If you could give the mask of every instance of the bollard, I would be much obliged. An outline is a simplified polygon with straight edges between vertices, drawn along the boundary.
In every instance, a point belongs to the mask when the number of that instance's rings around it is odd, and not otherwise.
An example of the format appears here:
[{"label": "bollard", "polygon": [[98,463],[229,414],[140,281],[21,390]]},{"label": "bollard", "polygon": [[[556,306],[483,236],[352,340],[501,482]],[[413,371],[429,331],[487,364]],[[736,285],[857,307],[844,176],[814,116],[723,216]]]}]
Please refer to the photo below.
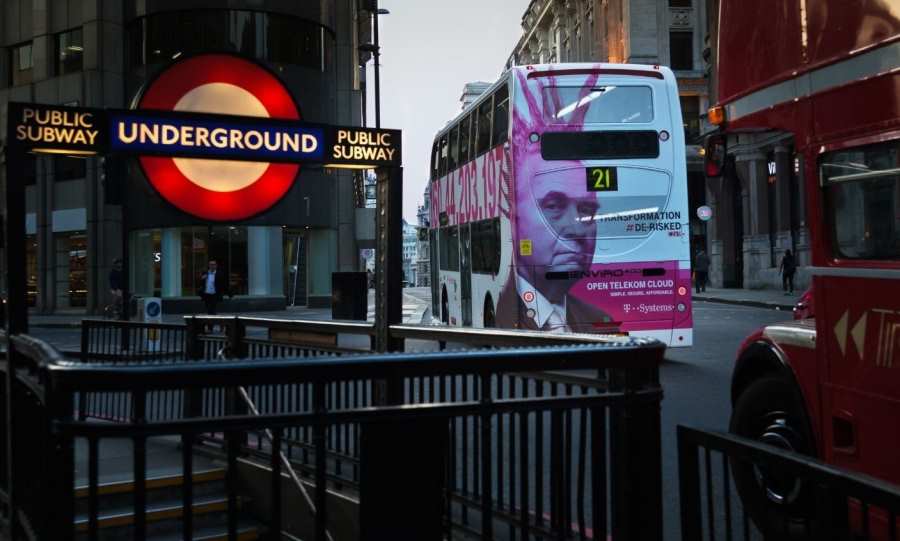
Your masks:
[{"label": "bollard", "polygon": [[[662,479],[660,403],[653,401],[643,403],[628,400],[625,405],[612,409],[611,435],[612,485],[612,539],[638,539],[652,541],[662,541]],[[659,387],[658,368],[645,370],[609,370],[610,390],[624,392],[627,396],[648,386]]]}]

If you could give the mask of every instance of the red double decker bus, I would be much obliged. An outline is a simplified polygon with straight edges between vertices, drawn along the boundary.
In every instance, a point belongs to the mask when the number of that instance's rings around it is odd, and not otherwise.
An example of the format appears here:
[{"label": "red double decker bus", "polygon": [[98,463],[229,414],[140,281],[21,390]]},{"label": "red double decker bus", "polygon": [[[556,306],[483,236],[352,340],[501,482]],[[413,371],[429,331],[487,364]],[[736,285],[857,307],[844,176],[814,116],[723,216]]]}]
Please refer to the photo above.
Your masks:
[{"label": "red double decker bus", "polygon": [[[896,0],[791,0],[769,1],[719,0],[716,57],[717,105],[710,110],[710,119],[720,129],[707,140],[707,174],[737,183],[734,160],[739,148],[745,153],[748,141],[775,140],[793,149],[793,170],[799,176],[810,234],[814,318],[767,326],[747,338],[740,348],[732,380],[732,432],[819,458],[827,462],[900,484],[900,206],[900,3]],[[812,504],[801,482],[770,477],[750,466],[734,472],[746,508],[759,525],[803,516],[805,507]]]}]

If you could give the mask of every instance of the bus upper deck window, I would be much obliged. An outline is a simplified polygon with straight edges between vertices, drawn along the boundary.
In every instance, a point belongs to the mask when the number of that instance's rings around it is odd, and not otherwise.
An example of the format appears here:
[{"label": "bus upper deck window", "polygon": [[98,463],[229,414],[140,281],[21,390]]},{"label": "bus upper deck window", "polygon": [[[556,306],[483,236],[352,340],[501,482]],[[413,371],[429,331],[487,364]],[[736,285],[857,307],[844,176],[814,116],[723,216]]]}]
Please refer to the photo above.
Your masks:
[{"label": "bus upper deck window", "polygon": [[491,99],[488,99],[480,105],[478,109],[478,130],[476,144],[476,156],[481,155],[491,147],[492,105]]}]

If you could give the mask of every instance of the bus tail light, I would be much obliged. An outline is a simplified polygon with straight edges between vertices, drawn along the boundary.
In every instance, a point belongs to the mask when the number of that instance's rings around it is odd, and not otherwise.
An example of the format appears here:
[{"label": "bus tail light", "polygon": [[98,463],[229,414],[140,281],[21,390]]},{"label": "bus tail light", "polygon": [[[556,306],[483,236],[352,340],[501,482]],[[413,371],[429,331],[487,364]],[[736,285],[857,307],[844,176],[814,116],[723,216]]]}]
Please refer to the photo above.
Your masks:
[{"label": "bus tail light", "polygon": [[679,296],[683,296],[686,295],[687,292],[687,288],[684,286],[680,286],[677,291]]},{"label": "bus tail light", "polygon": [[713,135],[708,138],[706,142],[705,152],[704,156],[706,177],[717,178],[722,176],[725,164],[726,154],[726,139],[724,135]]}]

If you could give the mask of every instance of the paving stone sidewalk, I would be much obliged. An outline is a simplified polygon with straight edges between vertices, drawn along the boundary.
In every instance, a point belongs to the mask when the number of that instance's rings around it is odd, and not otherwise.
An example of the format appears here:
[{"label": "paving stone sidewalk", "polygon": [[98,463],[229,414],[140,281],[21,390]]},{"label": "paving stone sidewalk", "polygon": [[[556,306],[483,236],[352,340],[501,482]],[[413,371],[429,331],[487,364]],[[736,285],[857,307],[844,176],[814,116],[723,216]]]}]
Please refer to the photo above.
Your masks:
[{"label": "paving stone sidewalk", "polygon": [[705,292],[695,293],[692,298],[696,301],[702,301],[760,307],[791,311],[803,292],[795,290],[793,294],[787,295],[783,291],[774,289],[738,289],[716,288],[707,288]]}]

